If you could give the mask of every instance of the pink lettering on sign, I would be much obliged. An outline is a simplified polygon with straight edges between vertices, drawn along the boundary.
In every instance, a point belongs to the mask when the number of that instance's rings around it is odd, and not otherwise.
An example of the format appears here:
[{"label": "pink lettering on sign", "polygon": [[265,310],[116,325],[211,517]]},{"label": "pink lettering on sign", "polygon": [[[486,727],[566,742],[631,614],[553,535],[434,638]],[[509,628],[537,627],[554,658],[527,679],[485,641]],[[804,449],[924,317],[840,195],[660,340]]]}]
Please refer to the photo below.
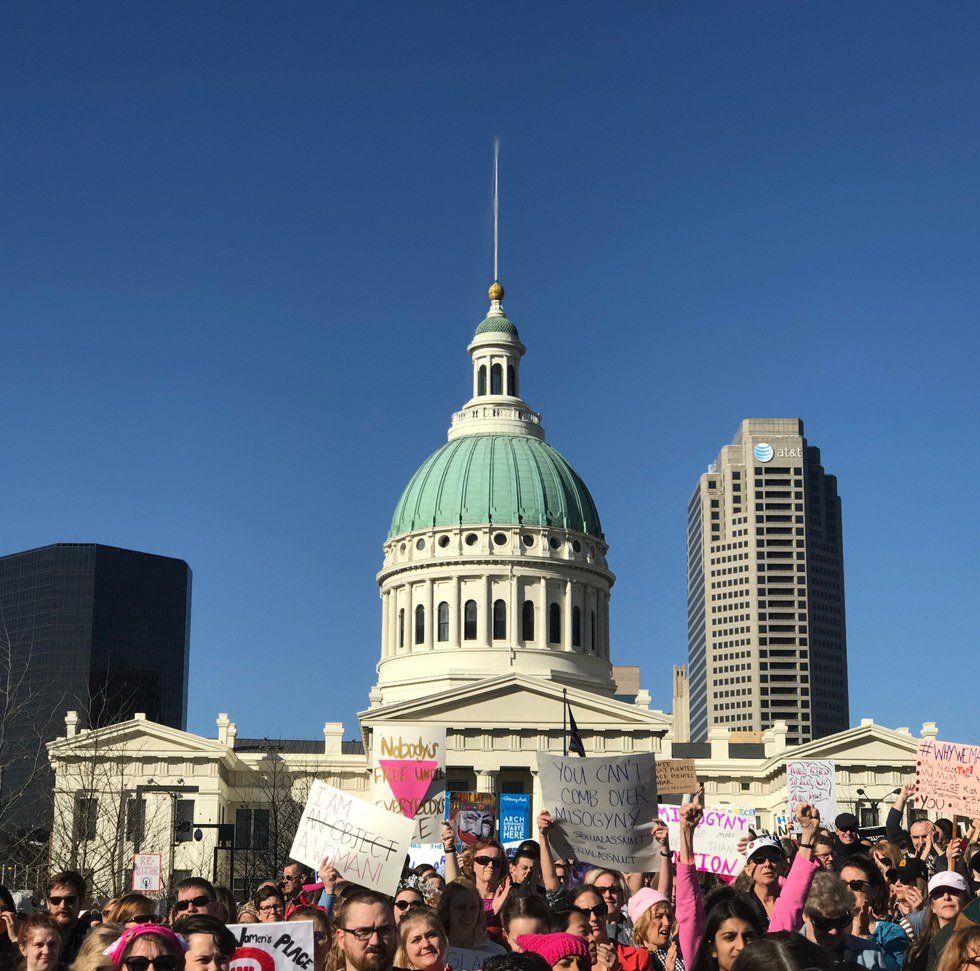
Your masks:
[{"label": "pink lettering on sign", "polygon": [[974,818],[980,815],[980,747],[939,741],[926,738],[918,743],[916,766],[915,803],[928,810],[943,814],[961,815]]},{"label": "pink lettering on sign", "polygon": [[438,761],[413,761],[378,759],[386,780],[399,805],[402,815],[413,820],[425,797],[439,768]]}]

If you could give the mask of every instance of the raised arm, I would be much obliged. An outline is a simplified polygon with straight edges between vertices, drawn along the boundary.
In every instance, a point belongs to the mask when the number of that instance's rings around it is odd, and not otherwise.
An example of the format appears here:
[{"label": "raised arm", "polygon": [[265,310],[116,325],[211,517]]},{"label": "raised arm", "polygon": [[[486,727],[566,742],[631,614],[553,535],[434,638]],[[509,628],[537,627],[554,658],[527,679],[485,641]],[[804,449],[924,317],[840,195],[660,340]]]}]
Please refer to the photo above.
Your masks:
[{"label": "raised arm", "polygon": [[813,859],[813,845],[820,823],[819,811],[811,805],[801,804],[796,808],[795,818],[802,831],[799,848],[779,897],[774,904],[769,926],[769,932],[785,931],[798,932],[803,925],[803,908],[815,875],[820,869],[819,863]]},{"label": "raised arm", "polygon": [[457,879],[459,875],[459,869],[455,839],[455,834],[452,828],[448,823],[444,822],[441,831],[441,836],[445,853],[445,879],[447,883]]},{"label": "raised arm", "polygon": [[679,851],[676,879],[676,915],[680,948],[685,967],[693,966],[705,919],[703,904],[698,876],[694,861],[694,832],[703,815],[703,809],[697,795],[695,800],[682,806],[680,810]]},{"label": "raised arm", "polygon": [[654,825],[653,837],[660,845],[661,858],[657,889],[669,900],[671,900],[674,878],[673,854],[669,844],[669,831],[666,823],[658,819]]},{"label": "raised arm", "polygon": [[540,860],[542,884],[547,892],[556,892],[560,886],[552,855],[548,831],[550,827],[555,825],[549,811],[545,810],[538,814],[537,821],[540,849]]},{"label": "raised arm", "polygon": [[886,836],[889,840],[894,842],[898,840],[903,829],[902,824],[907,801],[913,791],[911,784],[904,784],[901,788],[893,805],[889,811],[886,820]]}]

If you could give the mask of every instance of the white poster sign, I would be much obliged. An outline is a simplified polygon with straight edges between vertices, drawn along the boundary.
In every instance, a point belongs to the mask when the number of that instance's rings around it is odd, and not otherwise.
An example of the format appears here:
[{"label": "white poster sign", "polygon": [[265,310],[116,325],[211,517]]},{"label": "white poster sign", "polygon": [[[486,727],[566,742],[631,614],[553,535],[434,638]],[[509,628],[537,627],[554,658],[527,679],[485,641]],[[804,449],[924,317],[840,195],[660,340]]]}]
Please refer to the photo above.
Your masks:
[{"label": "white poster sign", "polygon": [[653,753],[603,757],[555,756],[538,751],[537,761],[544,803],[557,823],[554,841],[560,854],[564,851],[563,842],[576,860],[630,872],[651,872],[659,869],[660,847],[652,838],[652,825],[657,813],[656,771]]},{"label": "white poster sign", "polygon": [[[694,857],[697,870],[732,878],[739,873],[746,859],[738,850],[739,839],[748,836],[748,830],[755,824],[755,816],[735,812],[723,805],[705,809],[701,822],[694,833]],[[671,847],[676,851],[680,844],[679,833],[680,825],[679,806],[665,805],[660,807],[660,817],[668,826]]]},{"label": "white poster sign", "polygon": [[150,854],[136,853],[133,858],[132,890],[143,893],[158,892],[162,889],[161,884],[161,854]]},{"label": "white poster sign", "polygon": [[836,802],[836,772],[835,763],[831,760],[799,760],[786,762],[786,774],[789,806],[787,814],[790,820],[795,820],[795,812],[798,805],[806,803],[814,806],[819,812],[822,825],[832,828],[837,813]]},{"label": "white poster sign", "polygon": [[482,967],[485,960],[490,956],[487,952],[457,947],[448,947],[446,957],[446,966],[453,971],[479,971]]},{"label": "white poster sign", "polygon": [[232,924],[227,926],[239,943],[230,963],[229,971],[312,971],[314,964],[313,921],[298,921],[287,922],[240,924]]},{"label": "white poster sign", "polygon": [[414,842],[431,843],[440,840],[446,804],[445,768],[446,728],[423,724],[403,724],[394,722],[375,725],[372,730],[372,781],[371,798],[376,805],[390,812],[398,813],[416,821]]},{"label": "white poster sign", "polygon": [[390,812],[317,780],[313,783],[288,857],[316,870],[325,859],[336,868],[345,879],[393,896],[397,887],[414,828],[414,822],[402,815]]}]

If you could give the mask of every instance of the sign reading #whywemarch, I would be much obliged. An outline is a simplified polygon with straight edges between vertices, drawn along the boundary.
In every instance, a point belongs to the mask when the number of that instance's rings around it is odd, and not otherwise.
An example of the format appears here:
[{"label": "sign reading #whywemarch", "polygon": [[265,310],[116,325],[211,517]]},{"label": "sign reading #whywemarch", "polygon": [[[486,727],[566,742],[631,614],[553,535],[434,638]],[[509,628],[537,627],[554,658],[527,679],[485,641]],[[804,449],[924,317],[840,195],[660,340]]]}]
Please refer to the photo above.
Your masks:
[{"label": "sign reading #whywemarch", "polygon": [[317,780],[312,785],[290,852],[289,857],[316,870],[324,859],[337,869],[344,878],[386,894],[394,896],[415,825],[414,821],[402,815],[389,812]]},{"label": "sign reading #whywemarch", "polygon": [[[657,815],[657,792],[654,756],[650,753],[604,757],[561,757],[539,752],[537,758],[543,799],[574,857],[580,861],[630,872],[652,872],[660,867],[660,847],[652,838],[653,821]],[[560,836],[555,847],[561,852]]]}]

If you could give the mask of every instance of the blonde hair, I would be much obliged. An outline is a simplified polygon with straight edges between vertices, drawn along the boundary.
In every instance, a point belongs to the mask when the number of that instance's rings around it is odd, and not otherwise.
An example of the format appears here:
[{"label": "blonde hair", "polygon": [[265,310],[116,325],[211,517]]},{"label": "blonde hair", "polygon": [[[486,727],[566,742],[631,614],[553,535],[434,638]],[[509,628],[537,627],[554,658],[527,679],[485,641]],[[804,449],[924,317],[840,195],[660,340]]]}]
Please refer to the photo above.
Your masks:
[{"label": "blonde hair", "polygon": [[973,924],[961,928],[953,933],[949,939],[936,966],[935,971],[959,971],[968,953],[971,948],[980,948],[980,925]]},{"label": "blonde hair", "polygon": [[616,870],[605,868],[593,868],[586,873],[582,883],[587,884],[594,885],[597,878],[607,874],[613,876],[619,887],[621,892],[623,903],[629,898],[630,894],[629,888],[622,873]]},{"label": "blonde hair", "polygon": [[896,868],[900,865],[902,857],[901,852],[896,844],[888,840],[880,840],[872,846],[870,851],[873,857],[880,854],[886,857],[888,861],[888,868]]},{"label": "blonde hair", "polygon": [[441,950],[439,964],[445,963],[445,957],[448,946],[448,938],[444,927],[436,912],[430,907],[418,906],[409,909],[406,915],[401,921],[398,928],[399,944],[393,963],[393,967],[408,969],[413,968],[407,956],[406,949],[406,940],[411,929],[420,924],[426,924],[439,933]]},{"label": "blonde hair", "polygon": [[650,929],[650,925],[654,919],[658,919],[665,914],[671,916],[672,926],[667,936],[673,936],[676,927],[669,901],[658,901],[644,911],[634,924],[632,932],[632,943],[634,947],[647,949],[646,939]]},{"label": "blonde hair", "polygon": [[98,971],[113,968],[113,961],[101,952],[119,939],[123,932],[123,927],[115,923],[108,922],[100,924],[93,925],[85,937],[74,961],[71,965],[69,971]]}]

